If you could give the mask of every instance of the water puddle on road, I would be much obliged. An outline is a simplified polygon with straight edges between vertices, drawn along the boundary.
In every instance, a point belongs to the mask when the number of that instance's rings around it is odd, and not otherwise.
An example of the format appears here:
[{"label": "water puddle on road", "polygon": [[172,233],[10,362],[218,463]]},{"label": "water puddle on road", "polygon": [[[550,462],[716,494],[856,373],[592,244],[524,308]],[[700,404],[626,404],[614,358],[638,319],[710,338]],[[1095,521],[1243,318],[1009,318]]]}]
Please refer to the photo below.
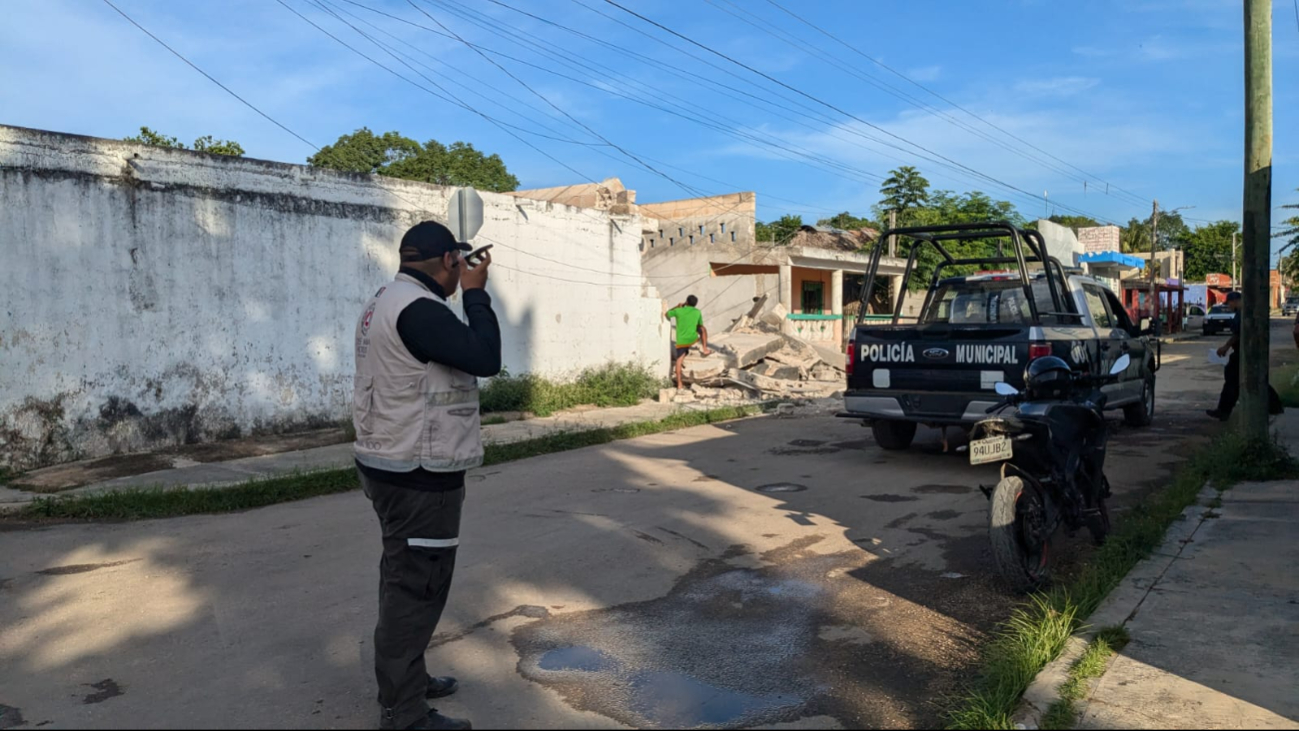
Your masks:
[{"label": "water puddle on road", "polygon": [[603,653],[590,647],[572,647],[558,648],[547,652],[539,659],[538,665],[542,670],[551,671],[570,671],[599,672],[613,668],[613,662]]},{"label": "water puddle on road", "polygon": [[761,697],[723,689],[700,681],[684,674],[672,672],[644,672],[633,677],[630,684],[631,710],[649,721],[651,725],[663,728],[686,728],[727,725],[743,719],[766,715],[782,708],[800,705],[801,701],[791,696],[773,696]]}]

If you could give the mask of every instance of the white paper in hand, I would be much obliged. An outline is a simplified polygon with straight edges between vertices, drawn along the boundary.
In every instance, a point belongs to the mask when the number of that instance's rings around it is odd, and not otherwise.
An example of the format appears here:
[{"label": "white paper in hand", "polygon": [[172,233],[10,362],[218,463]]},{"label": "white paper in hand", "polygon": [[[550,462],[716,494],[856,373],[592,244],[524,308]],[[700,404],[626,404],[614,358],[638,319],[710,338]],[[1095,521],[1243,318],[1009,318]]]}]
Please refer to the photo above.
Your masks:
[{"label": "white paper in hand", "polygon": [[1208,359],[1211,364],[1225,366],[1229,361],[1231,351],[1228,351],[1228,356],[1222,356],[1218,355],[1217,349],[1210,349],[1208,353]]}]

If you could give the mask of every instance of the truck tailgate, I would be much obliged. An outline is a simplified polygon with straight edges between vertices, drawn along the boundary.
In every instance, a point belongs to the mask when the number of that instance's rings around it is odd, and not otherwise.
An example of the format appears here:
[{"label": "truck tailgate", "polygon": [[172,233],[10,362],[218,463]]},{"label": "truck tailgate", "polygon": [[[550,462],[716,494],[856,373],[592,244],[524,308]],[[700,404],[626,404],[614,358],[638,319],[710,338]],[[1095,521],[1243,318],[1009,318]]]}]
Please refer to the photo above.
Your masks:
[{"label": "truck tailgate", "polygon": [[918,327],[862,326],[855,330],[853,371],[848,383],[849,390],[881,390],[924,393],[956,392],[973,393],[984,391],[990,394],[999,380],[1021,387],[1023,367],[1029,356],[1029,328],[1025,326],[1009,326],[965,328],[942,325],[926,325]]}]

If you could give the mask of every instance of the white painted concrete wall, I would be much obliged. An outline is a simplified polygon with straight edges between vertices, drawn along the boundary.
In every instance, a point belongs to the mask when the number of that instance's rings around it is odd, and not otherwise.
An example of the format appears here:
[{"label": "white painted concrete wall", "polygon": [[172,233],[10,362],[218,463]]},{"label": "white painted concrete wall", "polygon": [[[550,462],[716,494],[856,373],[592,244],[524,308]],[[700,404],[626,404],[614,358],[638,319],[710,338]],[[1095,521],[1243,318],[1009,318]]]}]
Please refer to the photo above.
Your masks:
[{"label": "white painted concrete wall", "polygon": [[662,296],[669,308],[693,294],[699,298],[699,307],[703,313],[705,326],[712,332],[720,332],[753,307],[755,297],[768,296],[767,308],[779,301],[779,274],[774,272],[765,274],[722,274],[710,276],[713,264],[724,265],[747,260],[753,249],[720,245],[698,244],[694,246],[676,244],[671,247],[658,245],[645,251],[643,261],[644,274]]},{"label": "white painted concrete wall", "polygon": [[[22,468],[188,441],[336,423],[349,416],[354,323],[365,300],[396,272],[398,240],[410,225],[429,218],[444,220],[449,189],[405,181],[336,173],[303,166],[223,157],[0,126],[0,399],[0,464]],[[478,242],[495,242],[491,291],[502,324],[505,366],[513,373],[534,372],[559,377],[609,361],[634,362],[664,370],[668,332],[657,291],[641,276],[640,220],[483,192],[487,218]]]},{"label": "white painted concrete wall", "polygon": [[1066,267],[1079,267],[1079,258],[1084,253],[1084,249],[1073,229],[1065,226],[1060,225],[1046,219],[1039,219],[1036,224],[1046,243],[1049,255],[1055,257]]}]

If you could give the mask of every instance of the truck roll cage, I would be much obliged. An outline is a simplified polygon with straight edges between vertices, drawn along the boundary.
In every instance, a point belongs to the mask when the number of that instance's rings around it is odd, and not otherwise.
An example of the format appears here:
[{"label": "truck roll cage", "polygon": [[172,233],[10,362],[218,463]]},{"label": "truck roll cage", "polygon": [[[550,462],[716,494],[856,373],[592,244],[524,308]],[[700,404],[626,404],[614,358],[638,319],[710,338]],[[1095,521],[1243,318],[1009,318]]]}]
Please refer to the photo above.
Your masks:
[{"label": "truck roll cage", "polygon": [[[1040,325],[1044,316],[1053,317],[1059,322],[1068,319],[1082,319],[1062,293],[1066,277],[1065,269],[1057,259],[1046,255],[1046,243],[1040,232],[1020,229],[1005,221],[890,229],[883,232],[875,242],[862,294],[857,323],[862,324],[875,287],[879,266],[889,237],[896,236],[917,242],[911,246],[899,291],[905,293],[912,277],[920,253],[926,245],[932,246],[941,258],[932,275],[921,312],[927,312],[944,269],[952,267],[1014,265],[1018,268],[1020,279],[1034,324]],[[996,240],[996,255],[971,258],[957,258],[944,246],[944,242],[968,242]],[[1045,311],[1034,295],[1029,268],[1030,263],[1042,265],[1051,298],[1050,309]],[[901,315],[902,294],[893,304],[892,325],[897,326]],[[1012,244],[1013,255],[1006,255],[1005,246],[1007,239]]]}]

